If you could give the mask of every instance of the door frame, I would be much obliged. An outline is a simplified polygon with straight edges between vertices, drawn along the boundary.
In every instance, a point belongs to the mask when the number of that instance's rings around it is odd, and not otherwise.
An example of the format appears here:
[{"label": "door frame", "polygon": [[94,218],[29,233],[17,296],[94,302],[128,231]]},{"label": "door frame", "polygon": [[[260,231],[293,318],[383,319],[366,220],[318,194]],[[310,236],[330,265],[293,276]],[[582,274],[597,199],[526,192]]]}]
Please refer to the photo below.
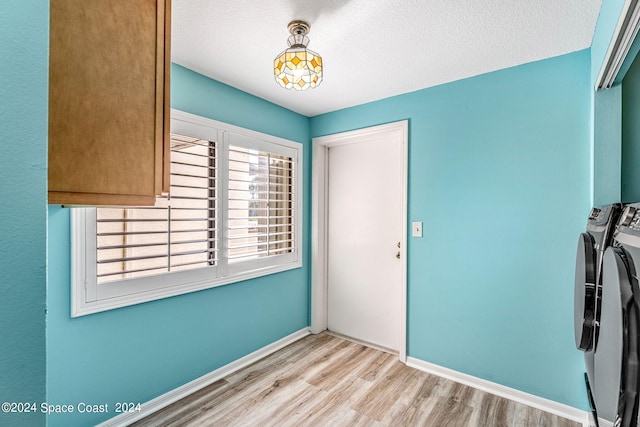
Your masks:
[{"label": "door frame", "polygon": [[402,148],[402,225],[401,246],[400,250],[402,263],[401,273],[400,342],[398,357],[401,362],[406,363],[407,309],[407,241],[408,161],[408,120],[401,121],[318,137],[312,139],[312,184],[311,207],[312,220],[311,227],[311,332],[316,334],[326,330],[328,325],[327,270],[327,236],[328,228],[326,211],[327,207],[328,187],[328,151],[330,147],[358,142],[361,138],[369,136],[380,136],[386,134],[400,139]]}]

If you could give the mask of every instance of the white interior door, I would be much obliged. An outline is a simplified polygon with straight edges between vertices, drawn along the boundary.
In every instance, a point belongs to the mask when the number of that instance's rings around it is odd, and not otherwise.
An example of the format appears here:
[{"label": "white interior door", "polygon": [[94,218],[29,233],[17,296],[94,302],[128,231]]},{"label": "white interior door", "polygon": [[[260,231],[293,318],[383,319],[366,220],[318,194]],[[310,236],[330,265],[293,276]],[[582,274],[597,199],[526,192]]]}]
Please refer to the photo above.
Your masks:
[{"label": "white interior door", "polygon": [[402,306],[404,263],[402,258],[403,226],[404,156],[403,137],[396,133],[353,138],[346,143],[329,147],[327,159],[327,314],[328,330],[399,352],[401,342]]}]

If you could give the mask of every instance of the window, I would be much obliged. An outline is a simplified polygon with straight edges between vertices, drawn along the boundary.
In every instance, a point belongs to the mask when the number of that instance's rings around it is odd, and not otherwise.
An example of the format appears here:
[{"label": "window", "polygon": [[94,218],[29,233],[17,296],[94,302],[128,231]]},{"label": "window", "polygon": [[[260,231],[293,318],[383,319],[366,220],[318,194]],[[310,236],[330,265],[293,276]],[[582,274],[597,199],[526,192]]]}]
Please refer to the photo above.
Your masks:
[{"label": "window", "polygon": [[215,142],[197,139],[171,133],[171,180],[170,197],[157,198],[156,207],[126,208],[96,208],[97,264],[96,279],[99,284],[111,281],[152,275],[161,273],[206,267],[216,263],[217,247],[216,162]]},{"label": "window", "polygon": [[228,258],[230,263],[240,262],[245,260],[291,252],[293,242],[292,238],[293,210],[294,195],[292,182],[293,176],[293,160],[288,157],[231,146],[229,150],[229,194],[228,198],[229,232],[228,236],[229,246]]},{"label": "window", "polygon": [[301,144],[239,128],[173,110],[171,142],[171,186],[169,195],[158,199],[154,207],[139,207],[77,208],[72,210],[73,273],[72,288],[72,317],[208,288],[299,267],[301,263]]}]

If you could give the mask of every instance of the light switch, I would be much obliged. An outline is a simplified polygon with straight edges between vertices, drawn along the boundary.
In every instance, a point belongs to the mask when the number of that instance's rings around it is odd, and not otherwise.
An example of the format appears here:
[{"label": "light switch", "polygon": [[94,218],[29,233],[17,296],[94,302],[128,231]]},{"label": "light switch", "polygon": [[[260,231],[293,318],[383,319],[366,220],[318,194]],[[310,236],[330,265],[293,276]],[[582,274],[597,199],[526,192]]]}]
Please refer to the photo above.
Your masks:
[{"label": "light switch", "polygon": [[412,237],[423,237],[423,233],[422,228],[423,225],[422,222],[412,222]]}]

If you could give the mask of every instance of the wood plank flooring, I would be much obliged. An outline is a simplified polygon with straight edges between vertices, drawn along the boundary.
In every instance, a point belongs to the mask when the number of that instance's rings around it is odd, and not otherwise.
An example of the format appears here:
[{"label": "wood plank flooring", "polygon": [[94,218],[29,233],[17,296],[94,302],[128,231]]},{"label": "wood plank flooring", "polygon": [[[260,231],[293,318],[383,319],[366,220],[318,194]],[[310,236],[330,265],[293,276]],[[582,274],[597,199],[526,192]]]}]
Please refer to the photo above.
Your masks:
[{"label": "wood plank flooring", "polygon": [[150,426],[414,426],[455,427],[521,427],[526,426],[563,427],[580,427],[581,424],[405,366],[393,355],[327,334],[319,334],[306,337],[251,365],[133,424],[137,427]]}]

